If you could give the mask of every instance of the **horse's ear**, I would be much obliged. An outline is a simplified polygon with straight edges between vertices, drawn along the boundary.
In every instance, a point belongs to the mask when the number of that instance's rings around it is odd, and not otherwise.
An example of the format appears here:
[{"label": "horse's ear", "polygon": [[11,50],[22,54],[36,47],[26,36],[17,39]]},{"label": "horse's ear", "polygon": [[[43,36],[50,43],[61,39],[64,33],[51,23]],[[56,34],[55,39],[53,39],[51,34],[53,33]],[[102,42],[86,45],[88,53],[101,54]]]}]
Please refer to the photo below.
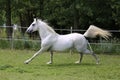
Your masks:
[{"label": "horse's ear", "polygon": [[39,18],[34,18],[34,21],[37,21],[38,19]]},{"label": "horse's ear", "polygon": [[33,17],[34,21],[37,21],[38,19],[37,15],[35,14],[33,14]]},{"label": "horse's ear", "polygon": [[34,21],[36,21],[36,18],[34,18]]},{"label": "horse's ear", "polygon": [[38,17],[36,17],[36,22],[38,19]]}]

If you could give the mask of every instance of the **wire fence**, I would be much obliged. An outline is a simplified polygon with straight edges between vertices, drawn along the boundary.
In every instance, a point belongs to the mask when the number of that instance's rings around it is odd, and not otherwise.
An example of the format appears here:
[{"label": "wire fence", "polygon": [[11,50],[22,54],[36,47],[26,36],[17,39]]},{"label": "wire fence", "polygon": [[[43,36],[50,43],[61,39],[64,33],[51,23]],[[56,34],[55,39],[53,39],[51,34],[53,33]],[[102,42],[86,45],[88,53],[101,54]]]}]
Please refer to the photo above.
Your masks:
[{"label": "wire fence", "polygon": [[[37,34],[37,38],[35,35],[35,38],[30,38],[28,34],[25,33],[23,36],[22,32],[23,34],[22,29],[26,30],[27,28],[28,27],[23,27],[15,25],[14,26],[0,26],[0,48],[6,48],[7,45],[7,48],[14,49],[20,49],[18,48],[22,49],[20,48],[21,46],[23,50],[25,48],[30,48],[32,45],[33,50],[34,48],[35,50],[40,48],[40,39],[38,35]],[[120,53],[120,42],[118,36],[119,38],[120,32],[119,30],[109,30],[113,35],[114,36],[109,39],[111,40],[107,40],[107,41],[103,39],[100,37],[96,39],[89,39],[90,43],[92,46],[93,50],[95,50],[97,52],[105,52],[109,53],[107,52],[112,53],[112,52],[119,53]],[[73,29],[71,26],[69,29],[56,29],[54,30],[60,34],[64,34],[65,32],[70,33],[76,32],[80,33],[84,33],[86,30]],[[7,38],[6,29],[9,27],[10,27],[14,30],[12,30],[12,34],[11,38]]]}]

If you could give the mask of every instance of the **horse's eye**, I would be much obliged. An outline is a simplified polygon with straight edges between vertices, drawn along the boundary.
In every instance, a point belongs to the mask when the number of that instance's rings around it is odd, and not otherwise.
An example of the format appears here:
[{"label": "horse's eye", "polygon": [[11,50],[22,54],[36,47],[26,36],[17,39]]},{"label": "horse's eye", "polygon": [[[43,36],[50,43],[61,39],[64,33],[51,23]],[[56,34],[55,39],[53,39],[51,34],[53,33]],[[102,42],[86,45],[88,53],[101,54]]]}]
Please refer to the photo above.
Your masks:
[{"label": "horse's eye", "polygon": [[32,24],[32,26],[35,26],[35,24]]}]

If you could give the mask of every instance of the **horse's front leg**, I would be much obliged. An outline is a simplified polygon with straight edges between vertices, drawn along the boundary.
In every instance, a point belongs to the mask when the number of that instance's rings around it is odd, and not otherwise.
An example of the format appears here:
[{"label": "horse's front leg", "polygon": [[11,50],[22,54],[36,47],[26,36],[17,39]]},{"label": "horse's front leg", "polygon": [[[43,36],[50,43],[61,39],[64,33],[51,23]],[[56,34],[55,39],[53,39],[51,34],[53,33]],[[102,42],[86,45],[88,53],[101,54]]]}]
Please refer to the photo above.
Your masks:
[{"label": "horse's front leg", "polygon": [[42,48],[37,52],[30,58],[23,63],[27,64],[34,59],[37,55],[42,53],[42,52],[46,49]]},{"label": "horse's front leg", "polygon": [[53,62],[53,51],[50,51],[50,61],[46,63],[48,64],[52,64]]}]

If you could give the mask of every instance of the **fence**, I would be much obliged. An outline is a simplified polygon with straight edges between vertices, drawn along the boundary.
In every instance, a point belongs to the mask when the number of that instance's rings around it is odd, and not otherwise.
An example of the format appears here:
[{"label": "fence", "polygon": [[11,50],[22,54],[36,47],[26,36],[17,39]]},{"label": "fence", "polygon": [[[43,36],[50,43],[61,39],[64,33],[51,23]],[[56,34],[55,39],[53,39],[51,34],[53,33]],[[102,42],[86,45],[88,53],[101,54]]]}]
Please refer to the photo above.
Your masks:
[{"label": "fence", "polygon": [[[23,48],[31,49],[35,50],[40,48],[40,40],[38,35],[37,38],[29,38],[29,35],[26,34],[22,35],[22,33],[21,29],[24,29],[22,28],[26,29],[26,27],[14,26],[9,26],[12,27],[13,31],[12,32],[12,36],[9,40],[7,37],[6,32],[6,28],[9,28],[5,26],[0,26],[0,48],[4,48],[17,49],[25,49]],[[120,53],[120,43],[119,38],[116,37],[119,36],[120,35],[120,31],[118,30],[109,30],[112,34],[113,32],[113,37],[109,40],[107,41],[101,38],[93,39],[91,39],[89,40],[91,45],[92,45],[93,50],[98,53],[102,52],[103,54],[103,52],[106,53]],[[80,30],[76,29],[76,30],[71,27],[69,28],[71,29],[56,29],[54,30],[60,33],[58,34],[63,34],[65,32],[70,33],[75,32],[82,33],[86,31],[87,30]],[[115,36],[116,34],[117,36]]]}]

